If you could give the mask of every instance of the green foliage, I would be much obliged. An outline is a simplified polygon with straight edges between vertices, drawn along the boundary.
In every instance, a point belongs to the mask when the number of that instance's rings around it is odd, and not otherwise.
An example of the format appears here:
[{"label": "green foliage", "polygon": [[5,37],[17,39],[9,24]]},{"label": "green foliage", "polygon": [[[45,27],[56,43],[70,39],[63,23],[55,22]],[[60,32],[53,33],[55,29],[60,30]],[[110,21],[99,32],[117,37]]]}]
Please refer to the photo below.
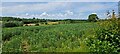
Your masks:
[{"label": "green foliage", "polygon": [[2,33],[2,39],[3,41],[8,40],[9,41],[11,37],[18,35],[20,35],[22,31],[21,30],[23,29],[13,29],[9,28],[7,29],[3,28]]},{"label": "green foliage", "polygon": [[18,21],[11,21],[7,22],[3,22],[2,25],[4,27],[14,27],[23,26],[23,23]]},{"label": "green foliage", "polygon": [[11,23],[6,23],[2,26],[7,27],[14,27],[18,26],[14,23],[10,22]]},{"label": "green foliage", "polygon": [[35,23],[35,26],[39,26],[38,22],[36,25]]},{"label": "green foliage", "polygon": [[37,23],[44,23],[49,21],[50,22],[60,22],[60,24],[64,24],[75,23],[87,22],[87,20],[82,20],[70,19],[59,20],[53,19],[55,20],[51,19],[53,20],[49,19],[35,19],[35,17],[27,19],[23,18],[10,17],[0,17],[0,20],[3,21],[7,22],[12,21],[16,21],[21,22],[21,20],[24,24]]},{"label": "green foliage", "polygon": [[120,32],[119,34],[120,30],[118,27],[119,25],[119,21],[116,19],[111,19],[100,23],[100,27],[102,27],[96,31],[96,33],[95,37],[92,38],[88,38],[90,39],[86,41],[88,41],[88,45],[90,48],[92,52],[107,52],[105,53],[119,52],[120,50],[120,43],[119,45],[120,41]]},{"label": "green foliage", "polygon": [[22,19],[13,17],[0,17],[1,20],[2,18],[2,21],[22,21]]},{"label": "green foliage", "polygon": [[96,14],[92,14],[88,16],[88,21],[91,22],[96,22],[97,20],[98,19],[99,19],[97,15]]},{"label": "green foliage", "polygon": [[46,25],[49,23],[45,22],[45,26]]},{"label": "green foliage", "polygon": [[6,28],[3,29],[3,35],[4,33],[3,38],[7,37],[5,36],[10,36],[11,34],[12,38],[11,36],[9,41],[4,41],[3,44],[3,50],[4,48],[3,52],[6,51],[16,52],[17,51],[21,51],[21,47],[20,49],[21,43],[19,42],[23,42],[19,40],[24,40],[24,39],[28,40],[28,44],[30,44],[27,46],[30,46],[29,49],[30,52],[72,52],[70,51],[75,52],[87,52],[90,50],[87,50],[88,48],[84,42],[82,40],[82,36],[83,38],[84,34],[87,34],[86,31],[94,28],[98,28],[96,23],[82,23],[80,24],[64,24],[56,25],[40,26],[34,26],[26,27],[28,26],[22,27]]}]

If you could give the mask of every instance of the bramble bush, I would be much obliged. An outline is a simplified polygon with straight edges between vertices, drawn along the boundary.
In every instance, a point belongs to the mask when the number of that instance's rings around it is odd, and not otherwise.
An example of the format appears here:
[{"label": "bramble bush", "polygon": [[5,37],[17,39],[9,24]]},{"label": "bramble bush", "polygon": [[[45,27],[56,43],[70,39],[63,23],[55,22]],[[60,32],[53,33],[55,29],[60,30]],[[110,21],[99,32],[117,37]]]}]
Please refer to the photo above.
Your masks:
[{"label": "bramble bush", "polygon": [[120,31],[119,27],[120,23],[120,20],[115,19],[112,19],[105,21],[101,23],[100,24],[101,29],[100,27],[96,32],[96,34],[94,38],[89,38],[89,40],[87,40],[88,44],[87,44],[90,48],[91,52],[103,52],[107,53],[120,52],[120,43],[119,45],[120,41]]}]

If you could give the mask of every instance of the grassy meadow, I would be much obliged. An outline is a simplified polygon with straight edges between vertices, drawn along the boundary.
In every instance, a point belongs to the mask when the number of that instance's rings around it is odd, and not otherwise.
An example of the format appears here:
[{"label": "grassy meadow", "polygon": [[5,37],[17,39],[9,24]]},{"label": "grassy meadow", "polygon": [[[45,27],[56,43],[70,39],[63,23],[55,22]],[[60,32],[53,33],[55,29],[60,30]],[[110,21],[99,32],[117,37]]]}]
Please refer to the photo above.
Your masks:
[{"label": "grassy meadow", "polygon": [[[78,23],[74,24],[64,24],[54,25],[38,26],[31,26],[19,27],[7,28],[3,28],[3,39],[4,37],[8,37],[11,39],[5,39],[3,40],[8,40],[3,43],[3,51],[12,51],[16,52],[26,50],[33,52],[44,52],[48,51],[49,52],[54,52],[52,51],[57,52],[55,51],[60,52],[89,52],[89,50],[87,46],[85,41],[83,41],[87,38],[85,37],[89,37],[93,35],[94,35],[95,32],[97,28],[98,28],[100,27],[96,24],[98,23]],[[27,46],[22,46],[24,44]],[[26,47],[26,49],[23,48]],[[22,42],[27,42],[25,43]]]},{"label": "grassy meadow", "polygon": [[[29,24],[25,24],[26,25],[24,26],[20,26],[24,24],[21,23],[21,21],[4,21],[3,24],[7,27],[3,27],[1,33],[2,31],[2,52],[103,52],[107,53],[114,52],[118,52],[120,49],[119,45],[120,41],[120,32],[119,34],[120,28],[119,30],[120,20],[118,19],[109,19],[107,20],[100,20],[96,22],[81,21],[69,20],[66,21],[46,22],[33,23],[28,25]],[[28,21],[24,21],[28,23],[29,22],[33,21],[34,22],[33,20],[29,21],[29,18]]]},{"label": "grassy meadow", "polygon": [[78,54],[82,54],[86,53],[91,54],[120,54],[120,9],[119,5],[120,2],[93,2],[90,0],[92,2],[75,2],[71,0],[73,2],[69,2],[68,0],[65,2],[55,2],[57,1],[47,2],[42,1],[40,2],[4,2],[1,4],[2,10],[2,15],[0,15],[0,54],[2,51],[2,54],[43,54],[60,54],[58,53],[65,54],[69,53]]}]

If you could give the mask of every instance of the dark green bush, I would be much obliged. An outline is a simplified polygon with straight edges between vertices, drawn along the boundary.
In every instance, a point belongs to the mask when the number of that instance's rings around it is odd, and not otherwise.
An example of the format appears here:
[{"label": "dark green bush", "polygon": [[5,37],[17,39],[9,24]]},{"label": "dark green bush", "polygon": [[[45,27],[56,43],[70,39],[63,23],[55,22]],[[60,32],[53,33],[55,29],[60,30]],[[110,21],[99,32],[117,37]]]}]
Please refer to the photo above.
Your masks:
[{"label": "dark green bush", "polygon": [[14,23],[10,23],[12,22],[8,23],[6,23],[5,22],[4,27],[14,27],[18,26]]},{"label": "dark green bush", "polygon": [[35,23],[35,26],[39,26],[38,22],[36,25]]},{"label": "dark green bush", "polygon": [[46,25],[49,23],[45,22],[45,26]]},{"label": "dark green bush", "polygon": [[99,19],[97,15],[96,14],[92,14],[88,16],[88,21],[91,22],[95,22]]},{"label": "dark green bush", "polygon": [[15,36],[16,35],[20,35],[22,31],[20,30],[22,29],[16,29],[18,28],[14,29],[6,29],[2,30],[2,39],[3,41],[8,40],[9,41],[11,37]]},{"label": "dark green bush", "polygon": [[14,27],[23,26],[23,23],[18,21],[11,21],[7,22],[3,22],[2,26],[5,27]]}]

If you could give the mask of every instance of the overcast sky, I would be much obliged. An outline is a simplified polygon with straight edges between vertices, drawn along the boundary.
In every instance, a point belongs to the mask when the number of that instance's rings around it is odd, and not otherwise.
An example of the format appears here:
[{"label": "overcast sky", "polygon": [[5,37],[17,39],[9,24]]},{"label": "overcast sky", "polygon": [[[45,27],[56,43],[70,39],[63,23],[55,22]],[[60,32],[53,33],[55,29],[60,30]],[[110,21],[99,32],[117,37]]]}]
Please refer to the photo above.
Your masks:
[{"label": "overcast sky", "polygon": [[2,11],[2,16],[8,16],[23,17],[30,18],[35,17],[39,18],[54,19],[67,19],[65,18],[69,19],[67,18],[72,19],[87,19],[88,15],[92,13],[97,13],[98,17],[101,18],[105,18],[106,16],[107,9],[108,10],[110,10],[110,13],[113,9],[117,12],[118,7],[117,6],[118,3],[116,2],[4,2],[9,0],[4,0],[4,1],[0,7],[2,7],[1,13]]}]

